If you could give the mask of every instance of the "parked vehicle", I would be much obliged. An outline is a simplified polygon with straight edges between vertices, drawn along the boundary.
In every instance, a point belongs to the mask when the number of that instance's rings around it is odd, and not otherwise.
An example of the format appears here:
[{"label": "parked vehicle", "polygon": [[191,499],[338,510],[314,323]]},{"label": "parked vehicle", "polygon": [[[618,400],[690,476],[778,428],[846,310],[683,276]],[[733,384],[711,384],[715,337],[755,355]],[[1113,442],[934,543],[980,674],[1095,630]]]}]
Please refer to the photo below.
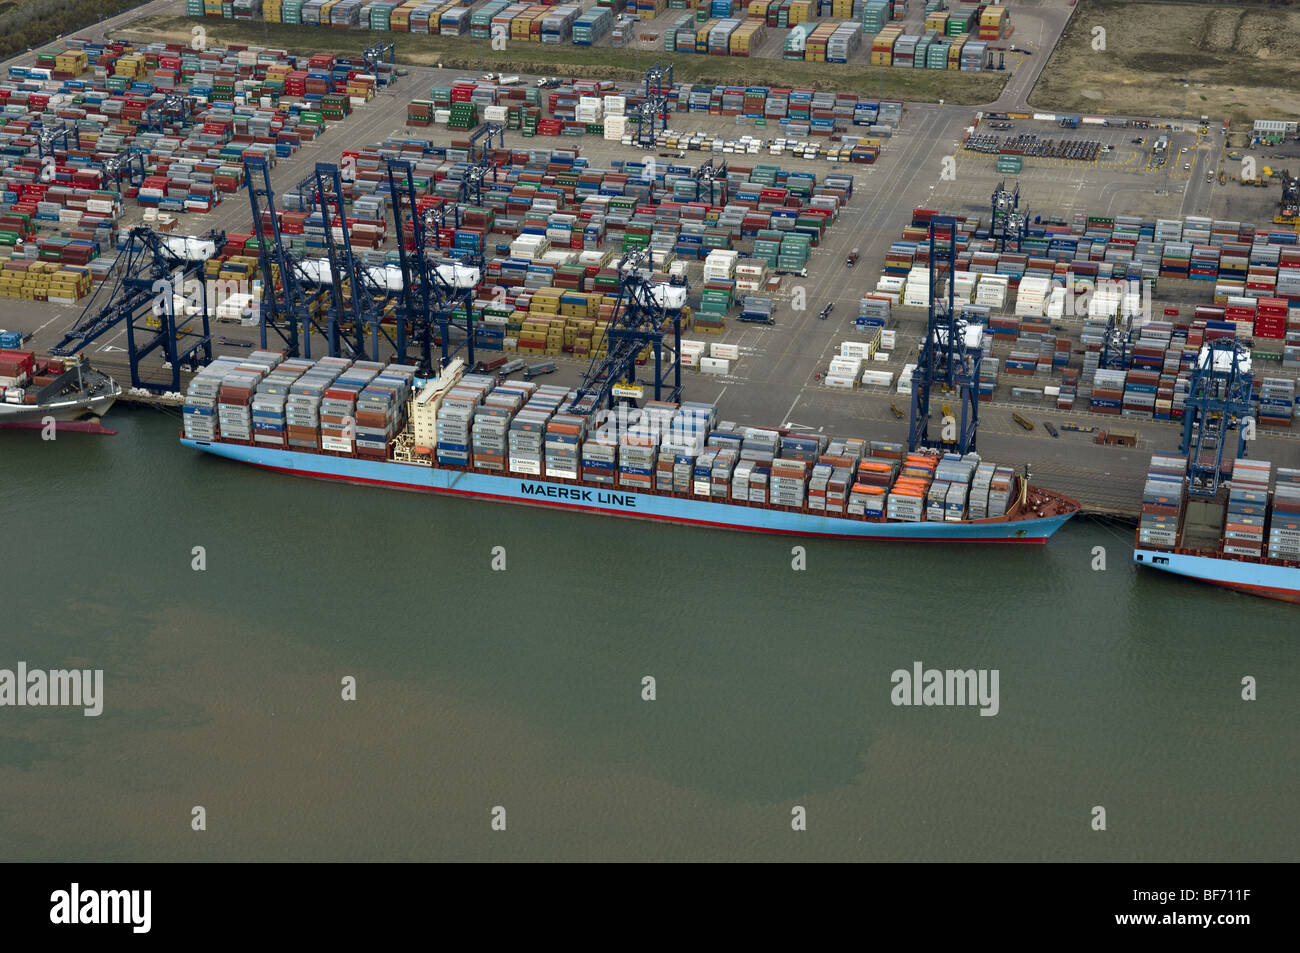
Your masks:
[{"label": "parked vehicle", "polygon": [[833,303],[827,303],[820,313],[819,317],[823,320],[827,319],[834,307]]},{"label": "parked vehicle", "polygon": [[854,248],[847,257],[846,262],[846,267],[851,267],[855,266],[859,259],[860,251],[858,248]]}]

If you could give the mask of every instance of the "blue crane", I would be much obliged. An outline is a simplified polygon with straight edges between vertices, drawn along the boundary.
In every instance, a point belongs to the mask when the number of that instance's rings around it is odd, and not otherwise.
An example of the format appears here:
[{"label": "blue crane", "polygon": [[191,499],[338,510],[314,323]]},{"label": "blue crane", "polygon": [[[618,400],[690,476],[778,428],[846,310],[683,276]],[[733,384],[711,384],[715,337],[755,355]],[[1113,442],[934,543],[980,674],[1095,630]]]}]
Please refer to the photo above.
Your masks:
[{"label": "blue crane", "polygon": [[[927,330],[919,348],[917,365],[913,373],[908,449],[937,446],[963,454],[976,450],[979,413],[979,382],[982,349],[969,339],[971,329],[979,326],[973,315],[957,310],[954,298],[957,222],[954,216],[934,216],[929,223],[929,304]],[[939,441],[930,440],[931,389],[959,390],[961,407],[959,427],[956,419],[944,422],[944,430]]]},{"label": "blue crane", "polygon": [[260,310],[260,347],[268,348],[268,327],[284,341],[286,356],[311,358],[311,342],[313,329],[333,345],[337,342],[337,316],[332,314],[329,329],[322,329],[316,320],[315,296],[309,295],[306,287],[309,281],[299,261],[287,249],[281,230],[270,180],[269,166],[264,156],[245,156],[244,161],[245,181],[249,196],[262,280]]},{"label": "blue crane", "polygon": [[[114,328],[125,328],[132,387],[179,391],[181,365],[204,365],[213,360],[204,264],[225,242],[225,234],[215,231],[202,238],[164,236],[147,227],[141,226],[130,228],[119,256],[115,277],[98,285],[73,327],[67,331],[50,353],[65,356],[76,354]],[[148,354],[160,348],[171,372],[170,387],[142,379],[139,365]],[[193,296],[199,298],[193,315],[176,313],[176,299],[188,302]],[[202,328],[193,332],[189,325],[197,317]]]},{"label": "blue crane", "polygon": [[635,139],[637,144],[644,147],[652,147],[657,143],[657,131],[667,131],[667,118],[671,105],[669,95],[674,84],[673,65],[657,62],[646,71],[643,101],[631,116],[637,127]]},{"label": "blue crane", "polygon": [[42,126],[37,135],[38,155],[40,159],[53,158],[56,150],[68,151],[73,148],[81,149],[79,131],[76,126],[63,122],[56,126],[46,127]]},{"label": "blue crane", "polygon": [[391,84],[394,76],[395,58],[395,47],[392,42],[374,44],[365,48],[363,52],[363,59],[367,71],[375,76],[377,88],[384,88]]},{"label": "blue crane", "polygon": [[1232,430],[1237,432],[1234,459],[1244,456],[1248,432],[1252,428],[1251,409],[1253,381],[1249,348],[1233,338],[1217,338],[1203,346],[1192,374],[1184,408],[1184,427],[1179,452],[1187,458],[1188,490],[1190,495],[1211,496],[1217,495],[1223,475],[1224,452],[1231,439]]},{"label": "blue crane", "polygon": [[[352,246],[346,214],[340,170],[335,164],[316,163],[314,175],[314,188],[311,193],[322,216],[331,275],[330,293],[337,318],[331,325],[335,330],[340,322],[350,322],[355,338],[351,345],[352,356],[363,361],[366,357],[365,331],[370,331],[373,356],[379,358],[381,337],[387,339],[398,355],[406,352],[405,322],[397,321],[395,338],[382,326],[389,296],[386,288],[379,287],[368,266],[359,260]],[[337,337],[331,337],[331,354],[337,354]],[[336,242],[333,231],[337,223],[341,239]]]},{"label": "blue crane", "polygon": [[469,166],[461,180],[460,201],[482,207],[482,187],[489,175],[494,185],[497,180],[498,164],[491,154],[494,140],[499,143],[498,148],[504,148],[504,125],[496,122],[486,122],[470,135]]},{"label": "blue crane", "polygon": [[140,120],[140,130],[148,132],[165,132],[169,123],[175,122],[183,124],[187,123],[193,118],[193,101],[182,93],[169,93],[159,100],[153,100],[145,107]]},{"label": "blue crane", "polygon": [[1029,211],[1021,212],[1019,206],[1020,192],[1018,182],[1013,191],[1006,188],[1005,179],[998,183],[991,197],[990,239],[998,243],[999,252],[1005,252],[1009,242],[1014,242],[1015,251],[1019,252],[1026,236]]},{"label": "blue crane", "polygon": [[[398,326],[410,326],[410,336],[421,346],[420,366],[423,373],[434,373],[432,346],[436,327],[441,341],[441,366],[445,366],[455,352],[451,344],[451,328],[463,329],[468,363],[472,367],[475,361],[474,302],[475,289],[482,277],[482,254],[457,262],[442,260],[438,229],[450,214],[459,222],[459,212],[453,205],[421,211],[418,204],[411,163],[406,160],[394,159],[387,162],[387,173],[397,235],[402,285],[397,311]],[[411,225],[411,243],[408,249],[405,226],[407,219]],[[405,340],[398,359],[406,360]]]},{"label": "blue crane", "polygon": [[143,151],[131,148],[126,151],[106,157],[99,163],[103,173],[105,187],[112,187],[121,192],[124,182],[129,186],[139,187],[143,182],[146,174]]},{"label": "blue crane", "polygon": [[[627,253],[619,262],[619,294],[607,333],[606,354],[594,353],[588,369],[568,408],[569,412],[586,415],[606,405],[614,407],[617,389],[625,387],[631,392],[641,392],[636,383],[637,358],[648,345],[652,350],[654,362],[652,383],[655,400],[679,401],[682,393],[680,354],[682,310],[689,292],[684,279],[674,279],[668,283],[651,282],[647,267],[649,257],[645,251]],[[668,364],[665,368],[664,338],[671,331]]]},{"label": "blue crane", "polygon": [[713,159],[709,158],[706,162],[698,167],[692,175],[695,182],[695,199],[698,203],[701,199],[702,189],[707,186],[708,192],[707,203],[712,204],[722,204],[716,200],[714,185],[720,178],[725,185],[727,172],[727,165],[725,161],[715,167]]}]

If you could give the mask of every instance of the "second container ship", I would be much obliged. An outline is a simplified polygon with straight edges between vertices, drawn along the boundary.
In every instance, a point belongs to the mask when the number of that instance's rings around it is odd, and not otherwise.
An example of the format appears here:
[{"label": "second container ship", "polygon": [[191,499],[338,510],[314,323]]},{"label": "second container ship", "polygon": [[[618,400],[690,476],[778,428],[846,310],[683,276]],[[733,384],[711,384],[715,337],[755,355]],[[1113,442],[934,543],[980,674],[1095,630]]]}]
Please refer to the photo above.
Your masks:
[{"label": "second container ship", "polygon": [[202,451],[284,473],[370,485],[727,529],[838,538],[1043,543],[1079,510],[1075,501],[1030,485],[1013,469],[982,460],[973,454],[909,453],[899,444],[722,425],[712,404],[650,401],[637,410],[625,406],[584,415],[570,412],[575,393],[567,388],[469,373],[458,359],[417,391],[411,366],[326,358],[314,362],[258,351],[246,358],[222,357],[195,376],[187,390],[182,443]]},{"label": "second container ship", "polygon": [[1300,603],[1300,469],[1275,468],[1267,461],[1240,459],[1233,461],[1227,483],[1211,496],[1189,496],[1186,457],[1167,454],[1154,454],[1148,471],[1133,561],[1138,565],[1273,599]]}]

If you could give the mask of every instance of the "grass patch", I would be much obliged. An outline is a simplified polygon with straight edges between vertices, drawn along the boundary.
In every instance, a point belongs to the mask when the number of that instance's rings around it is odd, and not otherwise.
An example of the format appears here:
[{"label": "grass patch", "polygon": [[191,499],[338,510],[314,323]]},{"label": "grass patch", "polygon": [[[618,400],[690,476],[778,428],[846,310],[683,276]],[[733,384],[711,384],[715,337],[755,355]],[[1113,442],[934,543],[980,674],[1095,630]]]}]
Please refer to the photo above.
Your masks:
[{"label": "grass patch", "polygon": [[442,66],[452,69],[547,74],[628,81],[641,81],[645,69],[661,58],[672,62],[677,82],[712,84],[758,84],[854,93],[863,97],[929,102],[941,99],[953,104],[983,104],[999,97],[1008,75],[901,69],[863,65],[692,55],[671,56],[653,51],[529,43],[514,44],[506,51],[492,51],[489,41],[399,33],[330,29],[307,26],[178,17],[147,17],[118,32],[142,40],[190,43],[192,25],[202,23],[212,43],[270,46],[300,53],[320,51],[355,56],[368,44],[381,41],[394,43],[399,65]]}]

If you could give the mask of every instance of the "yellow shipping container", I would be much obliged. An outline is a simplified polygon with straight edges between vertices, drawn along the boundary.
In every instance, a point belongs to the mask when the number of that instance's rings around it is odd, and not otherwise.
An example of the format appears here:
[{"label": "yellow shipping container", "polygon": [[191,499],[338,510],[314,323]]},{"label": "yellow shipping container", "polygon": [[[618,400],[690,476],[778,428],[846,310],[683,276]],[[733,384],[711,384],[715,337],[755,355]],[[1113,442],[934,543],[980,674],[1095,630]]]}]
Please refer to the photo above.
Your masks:
[{"label": "yellow shipping container", "polygon": [[787,23],[792,27],[815,18],[815,6],[812,0],[794,0],[789,9]]}]

